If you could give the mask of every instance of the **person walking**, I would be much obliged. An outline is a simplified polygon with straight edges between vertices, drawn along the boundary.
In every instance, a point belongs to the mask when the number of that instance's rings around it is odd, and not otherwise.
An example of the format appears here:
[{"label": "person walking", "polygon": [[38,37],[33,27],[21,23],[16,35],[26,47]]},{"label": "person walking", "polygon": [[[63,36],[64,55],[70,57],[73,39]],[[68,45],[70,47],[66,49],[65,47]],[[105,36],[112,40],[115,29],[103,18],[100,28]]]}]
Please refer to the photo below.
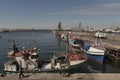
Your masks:
[{"label": "person walking", "polygon": [[19,73],[19,77],[21,80],[21,77],[24,77],[23,70],[21,66]]},{"label": "person walking", "polygon": [[24,77],[22,65],[22,63],[20,59],[19,70],[19,79],[21,79],[21,77]]}]

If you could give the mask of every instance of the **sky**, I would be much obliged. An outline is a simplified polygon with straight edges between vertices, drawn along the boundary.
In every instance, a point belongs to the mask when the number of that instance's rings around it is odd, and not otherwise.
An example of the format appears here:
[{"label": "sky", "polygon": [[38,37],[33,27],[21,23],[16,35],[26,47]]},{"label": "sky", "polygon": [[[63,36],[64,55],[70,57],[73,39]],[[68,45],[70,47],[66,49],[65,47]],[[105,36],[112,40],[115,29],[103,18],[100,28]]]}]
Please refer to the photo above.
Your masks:
[{"label": "sky", "polygon": [[84,26],[91,25],[95,25],[96,27],[99,25],[103,27],[107,25],[119,25],[120,23],[120,0],[0,0],[0,28],[33,28],[46,29],[57,28],[58,22],[62,22],[62,27],[76,27],[80,21]]}]

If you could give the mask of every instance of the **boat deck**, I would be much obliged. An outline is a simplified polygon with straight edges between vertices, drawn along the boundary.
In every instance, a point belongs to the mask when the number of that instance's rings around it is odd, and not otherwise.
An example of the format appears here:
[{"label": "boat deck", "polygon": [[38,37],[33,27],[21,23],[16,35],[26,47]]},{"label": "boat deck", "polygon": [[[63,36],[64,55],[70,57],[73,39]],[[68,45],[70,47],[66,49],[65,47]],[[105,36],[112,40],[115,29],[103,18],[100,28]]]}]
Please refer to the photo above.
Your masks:
[{"label": "boat deck", "polygon": [[[98,74],[94,73],[81,73],[71,74],[71,75],[66,77],[62,75],[54,73],[36,73],[32,74],[34,73],[28,73],[30,74],[27,73],[23,75],[27,76],[21,79],[22,80],[119,80],[120,78],[120,74],[114,73],[115,74],[109,73],[96,73]],[[0,80],[19,80],[18,75],[20,74],[9,74],[4,77],[0,77]]]}]

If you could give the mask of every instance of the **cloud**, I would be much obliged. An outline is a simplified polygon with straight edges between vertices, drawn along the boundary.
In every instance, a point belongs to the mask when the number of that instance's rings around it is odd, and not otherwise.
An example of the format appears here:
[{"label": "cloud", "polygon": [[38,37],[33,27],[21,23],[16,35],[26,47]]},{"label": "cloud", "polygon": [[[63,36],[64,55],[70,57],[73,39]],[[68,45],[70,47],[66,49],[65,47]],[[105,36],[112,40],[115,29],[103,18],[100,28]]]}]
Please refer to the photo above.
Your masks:
[{"label": "cloud", "polygon": [[92,5],[88,5],[84,6],[86,5],[78,7],[77,6],[77,10],[76,8],[67,10],[66,11],[56,12],[51,13],[47,13],[44,15],[73,15],[88,16],[93,16],[97,15],[95,16],[100,15],[119,15],[120,13],[120,3],[105,3],[103,4],[98,4]]}]

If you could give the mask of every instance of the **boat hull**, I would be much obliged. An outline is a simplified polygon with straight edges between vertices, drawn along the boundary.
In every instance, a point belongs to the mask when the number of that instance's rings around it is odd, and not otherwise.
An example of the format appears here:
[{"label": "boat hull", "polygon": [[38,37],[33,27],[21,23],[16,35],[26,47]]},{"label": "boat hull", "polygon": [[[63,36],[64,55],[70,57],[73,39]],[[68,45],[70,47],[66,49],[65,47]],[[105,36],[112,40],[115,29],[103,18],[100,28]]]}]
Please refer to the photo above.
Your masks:
[{"label": "boat hull", "polygon": [[70,67],[67,72],[70,73],[76,73],[83,72],[85,67],[85,62],[87,61],[84,62],[80,64],[75,65]]},{"label": "boat hull", "polygon": [[[68,68],[66,68],[65,69],[63,68],[63,69],[34,69],[34,70],[23,70],[24,73],[43,73],[43,72],[47,72],[47,73],[71,73],[72,74],[72,73],[78,73],[78,72],[82,72],[83,71],[84,65],[85,64],[86,60],[83,60],[82,62],[78,63],[79,64],[73,65]],[[19,70],[17,70],[15,65],[9,65],[9,67],[6,64],[7,68],[4,70],[5,72],[16,72],[16,73],[19,72]],[[14,67],[11,67],[14,66]],[[13,68],[11,69],[11,68]],[[10,68],[10,69],[9,68]]]},{"label": "boat hull", "polygon": [[75,49],[81,50],[81,46],[77,45],[78,46],[74,45],[70,45]]},{"label": "boat hull", "polygon": [[86,51],[88,58],[92,59],[98,62],[103,63],[104,57],[104,55],[105,51],[98,48],[92,47],[90,47],[88,51]]},{"label": "boat hull", "polygon": [[85,68],[85,62],[87,61],[85,61],[81,63],[76,65],[70,66],[69,68],[63,69],[56,69],[46,70],[42,70],[42,69],[38,71],[36,69],[36,72],[40,73],[44,72],[51,73],[62,73],[60,74],[65,73],[70,73],[71,74],[76,73],[83,72],[84,66]]},{"label": "boat hull", "polygon": [[88,58],[98,62],[101,63],[103,63],[104,59],[104,55],[95,55],[87,54],[87,56]]}]

